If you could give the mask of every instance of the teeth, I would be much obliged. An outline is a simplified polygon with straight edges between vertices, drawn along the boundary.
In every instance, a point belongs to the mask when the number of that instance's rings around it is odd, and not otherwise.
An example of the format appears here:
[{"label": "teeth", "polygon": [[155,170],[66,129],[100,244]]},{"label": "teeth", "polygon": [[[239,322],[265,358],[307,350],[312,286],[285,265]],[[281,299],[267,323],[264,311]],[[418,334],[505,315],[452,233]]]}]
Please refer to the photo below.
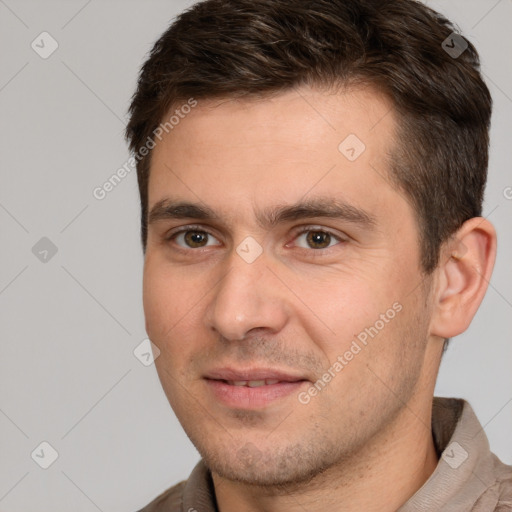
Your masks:
[{"label": "teeth", "polygon": [[279,383],[280,381],[276,379],[266,379],[264,380],[241,381],[229,381],[227,382],[231,385],[237,386],[258,387],[266,385],[271,385]]},{"label": "teeth", "polygon": [[265,380],[258,380],[256,381],[248,381],[247,385],[252,388],[253,387],[257,387],[264,386],[265,384]]}]

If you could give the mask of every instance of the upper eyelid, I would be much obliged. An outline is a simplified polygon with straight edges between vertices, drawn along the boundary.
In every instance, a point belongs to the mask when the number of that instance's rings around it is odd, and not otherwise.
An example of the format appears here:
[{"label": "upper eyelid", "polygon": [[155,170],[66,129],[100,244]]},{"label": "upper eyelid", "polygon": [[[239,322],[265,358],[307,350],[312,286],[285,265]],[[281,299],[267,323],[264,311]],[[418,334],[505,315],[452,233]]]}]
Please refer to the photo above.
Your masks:
[{"label": "upper eyelid", "polygon": [[312,231],[313,232],[324,232],[329,234],[338,238],[342,238],[343,235],[339,234],[334,230],[329,228],[324,227],[315,225],[307,225],[300,227],[296,228],[295,235],[303,234],[303,233]]},{"label": "upper eyelid", "polygon": [[[207,233],[215,236],[212,230],[200,225],[187,225],[183,226],[179,226],[168,231],[168,236],[173,236],[180,233],[188,231],[194,231],[194,230]],[[296,227],[292,230],[296,234],[301,234],[305,232],[312,231],[320,231],[328,233],[335,236],[339,236],[333,229],[316,225],[304,225]]]},{"label": "upper eyelid", "polygon": [[165,238],[168,239],[188,231],[193,231],[204,232],[212,236],[216,236],[212,231],[202,226],[198,225],[187,225],[185,226],[181,226],[174,228],[170,230],[165,234]]}]

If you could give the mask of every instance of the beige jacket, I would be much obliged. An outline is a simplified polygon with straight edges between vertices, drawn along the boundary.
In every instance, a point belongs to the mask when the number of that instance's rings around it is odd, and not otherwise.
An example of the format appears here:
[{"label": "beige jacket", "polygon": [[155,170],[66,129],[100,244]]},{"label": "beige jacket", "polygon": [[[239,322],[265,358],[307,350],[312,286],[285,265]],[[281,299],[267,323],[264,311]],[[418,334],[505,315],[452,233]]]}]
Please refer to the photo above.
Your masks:
[{"label": "beige jacket", "polygon": [[[435,445],[440,456],[437,468],[425,483],[397,512],[439,511],[448,512],[512,512],[512,466],[505,465],[491,452],[487,438],[483,429],[469,404],[465,400],[435,397],[433,404],[432,428]],[[217,512],[211,475],[201,460],[196,466],[188,479],[167,490],[139,512]]]}]

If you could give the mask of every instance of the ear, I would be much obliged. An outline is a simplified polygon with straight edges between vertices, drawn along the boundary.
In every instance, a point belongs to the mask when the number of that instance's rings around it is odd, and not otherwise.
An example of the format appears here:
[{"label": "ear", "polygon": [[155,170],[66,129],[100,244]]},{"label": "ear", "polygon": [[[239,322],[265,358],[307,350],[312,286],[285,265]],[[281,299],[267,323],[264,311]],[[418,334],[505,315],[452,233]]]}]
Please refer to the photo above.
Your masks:
[{"label": "ear", "polygon": [[441,248],[440,262],[436,271],[437,275],[432,317],[431,322],[431,334],[443,338],[450,338],[464,332],[468,327],[482,301],[488,287],[494,265],[496,254],[496,233],[492,224],[486,219],[479,217],[468,219],[462,226]]}]

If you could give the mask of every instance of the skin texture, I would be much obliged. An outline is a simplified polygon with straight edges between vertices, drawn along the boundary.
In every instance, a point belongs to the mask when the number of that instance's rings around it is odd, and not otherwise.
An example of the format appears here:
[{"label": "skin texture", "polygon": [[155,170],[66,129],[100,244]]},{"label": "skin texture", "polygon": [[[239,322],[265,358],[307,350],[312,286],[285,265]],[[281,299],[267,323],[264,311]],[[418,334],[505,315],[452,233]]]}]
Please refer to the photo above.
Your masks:
[{"label": "skin texture", "polygon": [[[149,210],[162,201],[188,202],[214,211],[216,219],[155,217],[149,228],[144,274],[144,304],[148,336],[162,351],[155,363],[166,395],[182,426],[212,471],[219,508],[223,512],[325,510],[325,505],[345,510],[396,510],[423,484],[438,464],[430,429],[431,403],[444,339],[466,330],[483,296],[494,260],[496,234],[485,219],[471,219],[443,247],[439,266],[431,276],[424,276],[420,264],[419,234],[415,214],[403,193],[390,185],[386,176],[391,165],[396,116],[388,100],[369,88],[331,92],[305,87],[264,99],[203,101],[153,149],[149,190]],[[216,400],[203,376],[215,368],[273,367],[307,380],[298,390],[304,394],[348,351],[358,336],[394,307],[399,310],[360,350],[306,403],[301,403],[297,391],[264,407],[231,408]],[[263,222],[267,210],[322,199],[329,203],[342,201],[364,212],[374,223],[364,224],[341,218],[301,216],[271,224]],[[355,161],[350,161],[337,147],[350,134],[355,134],[367,147]],[[235,251],[247,237],[253,237],[264,252],[250,264]],[[208,245],[189,247],[198,238]],[[310,246],[312,235],[323,244]],[[187,237],[175,233],[188,227]]]}]

